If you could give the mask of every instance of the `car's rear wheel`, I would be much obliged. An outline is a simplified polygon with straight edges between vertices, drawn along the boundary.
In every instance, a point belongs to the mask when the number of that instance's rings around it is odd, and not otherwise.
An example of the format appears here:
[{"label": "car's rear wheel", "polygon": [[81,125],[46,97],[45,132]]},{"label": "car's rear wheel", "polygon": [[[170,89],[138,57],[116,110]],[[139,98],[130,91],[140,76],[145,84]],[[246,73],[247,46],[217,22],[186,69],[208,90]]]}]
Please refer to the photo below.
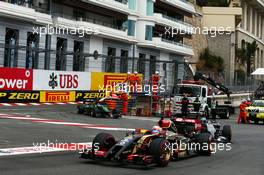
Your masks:
[{"label": "car's rear wheel", "polygon": [[224,125],[223,128],[222,132],[222,136],[228,139],[229,143],[231,141],[232,137],[232,133],[231,126],[229,125]]},{"label": "car's rear wheel", "polygon": [[171,152],[169,148],[170,148],[169,143],[166,139],[162,138],[156,138],[151,142],[150,147],[149,149],[151,154],[155,157],[154,158],[159,166],[164,167],[166,167],[169,163],[171,159]]},{"label": "car's rear wheel", "polygon": [[82,109],[78,109],[78,114],[83,114],[84,112],[84,110]]},{"label": "car's rear wheel", "polygon": [[225,119],[229,119],[230,117],[230,112],[231,111],[227,110],[225,115]]},{"label": "car's rear wheel", "polygon": [[197,138],[197,143],[199,144],[198,148],[196,148],[199,154],[204,155],[210,156],[212,152],[212,146],[211,141],[212,143],[212,137],[210,133],[202,133],[198,135],[197,134],[196,140]]},{"label": "car's rear wheel", "polygon": [[255,124],[259,124],[259,121],[256,117],[254,121]]}]

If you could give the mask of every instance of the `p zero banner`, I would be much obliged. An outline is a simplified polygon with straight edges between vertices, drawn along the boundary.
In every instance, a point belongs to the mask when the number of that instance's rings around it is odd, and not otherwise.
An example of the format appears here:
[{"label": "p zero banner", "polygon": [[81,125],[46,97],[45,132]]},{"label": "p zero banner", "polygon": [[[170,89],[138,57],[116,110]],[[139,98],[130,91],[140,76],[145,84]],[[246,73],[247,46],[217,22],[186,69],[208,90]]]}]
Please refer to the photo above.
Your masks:
[{"label": "p zero banner", "polygon": [[70,91],[75,90],[86,91],[90,90],[91,84],[91,73],[89,72],[77,72],[59,71],[55,71],[37,70],[33,70],[33,75],[34,73],[33,80],[33,90],[48,91]]},{"label": "p zero banner", "polygon": [[33,75],[33,71],[30,69],[9,68],[8,68],[0,68],[0,91],[4,91],[6,90],[13,91],[11,90],[18,91],[28,91],[32,90]]},{"label": "p zero banner", "polygon": [[73,91],[64,92],[60,92],[48,91],[50,92],[45,91],[41,91],[40,94],[40,102],[74,102],[75,100],[75,94],[77,94]]},{"label": "p zero banner", "polygon": [[76,91],[76,101],[83,101],[87,99],[99,99],[104,98],[106,97],[106,93],[102,91]]},{"label": "p zero banner", "polygon": [[23,103],[25,102],[30,103],[34,102],[38,103],[40,99],[40,92],[38,91],[22,91],[24,92],[16,91],[1,91],[0,94],[0,103]]}]

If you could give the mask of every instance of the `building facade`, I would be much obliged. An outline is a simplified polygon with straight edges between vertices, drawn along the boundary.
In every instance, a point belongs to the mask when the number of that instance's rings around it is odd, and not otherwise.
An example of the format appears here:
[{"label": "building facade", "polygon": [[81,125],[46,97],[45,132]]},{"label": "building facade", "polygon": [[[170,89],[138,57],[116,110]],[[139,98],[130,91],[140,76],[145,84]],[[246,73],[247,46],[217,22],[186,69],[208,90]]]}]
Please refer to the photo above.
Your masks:
[{"label": "building facade", "polygon": [[192,46],[187,44],[192,42],[192,25],[186,22],[194,17],[195,12],[194,5],[184,0],[78,0],[74,1],[70,0],[34,0],[30,1],[10,0],[0,0],[0,66],[5,67],[14,67],[53,70],[80,71],[109,72],[128,72],[137,71],[143,74],[146,82],[155,71],[159,71],[163,82],[169,87],[174,86],[179,79],[184,79],[185,73],[189,67],[185,64],[185,60],[191,58],[194,54]]},{"label": "building facade", "polygon": [[253,72],[256,68],[263,68],[264,66],[264,0],[241,0],[242,12],[242,21],[240,25],[237,29],[237,33],[236,44],[239,49],[243,49],[247,50],[247,43],[251,43],[251,44],[255,41],[256,41],[257,47],[254,54],[252,54],[252,60],[250,64],[250,70],[247,70],[244,65],[238,64],[241,61],[237,60],[236,70],[244,70],[245,74],[249,74]]}]

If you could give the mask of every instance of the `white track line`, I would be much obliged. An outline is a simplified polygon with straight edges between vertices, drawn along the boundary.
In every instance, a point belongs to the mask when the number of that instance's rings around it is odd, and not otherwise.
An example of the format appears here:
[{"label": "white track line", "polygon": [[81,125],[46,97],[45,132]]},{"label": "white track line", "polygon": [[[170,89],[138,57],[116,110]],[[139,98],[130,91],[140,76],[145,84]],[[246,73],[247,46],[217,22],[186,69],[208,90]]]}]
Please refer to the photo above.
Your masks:
[{"label": "white track line", "polygon": [[31,105],[36,106],[40,106],[42,104],[38,103],[28,103]]},{"label": "white track line", "polygon": [[62,105],[66,105],[66,103],[56,102],[58,103],[53,103],[55,104]]},{"label": "white track line", "polygon": [[15,105],[20,106],[27,106],[27,104],[23,103],[15,103]]},{"label": "white track line", "polygon": [[1,103],[2,106],[14,106],[8,103]]},{"label": "white track line", "polygon": [[46,145],[46,143],[34,144],[34,146],[30,147],[26,147],[8,148],[0,149],[0,157],[7,156],[21,155],[32,154],[37,154],[53,152],[72,151],[80,151],[77,149],[90,148],[92,144],[92,142],[88,142],[86,143],[50,143],[50,146]]},{"label": "white track line", "polygon": [[41,104],[48,105],[55,105],[52,103],[43,103]]},{"label": "white track line", "polygon": [[77,102],[67,102],[67,104],[77,104]]}]

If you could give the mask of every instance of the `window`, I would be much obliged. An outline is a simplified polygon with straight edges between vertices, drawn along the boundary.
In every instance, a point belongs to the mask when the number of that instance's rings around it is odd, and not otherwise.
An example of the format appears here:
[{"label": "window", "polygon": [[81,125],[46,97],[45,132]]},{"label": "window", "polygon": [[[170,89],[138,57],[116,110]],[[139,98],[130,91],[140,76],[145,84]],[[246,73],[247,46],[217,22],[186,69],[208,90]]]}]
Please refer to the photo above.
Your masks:
[{"label": "window", "polygon": [[149,71],[151,77],[154,73],[155,75],[156,69],[156,57],[151,55],[150,58],[150,63],[149,67],[150,65],[149,69],[150,73]]},{"label": "window", "polygon": [[153,31],[153,27],[148,25],[146,25],[145,39],[146,40],[152,41]]},{"label": "window", "polygon": [[147,7],[146,11],[146,15],[149,16],[153,16],[154,10],[154,4],[152,0],[147,0],[147,6],[145,7]]},{"label": "window", "polygon": [[18,47],[19,31],[15,29],[6,28],[5,45],[4,62],[4,67],[17,67],[18,57]]},{"label": "window", "polygon": [[75,41],[74,42],[74,51],[73,66],[73,71],[84,71],[85,66],[85,62],[84,57],[82,54],[83,54],[84,44],[83,42]]},{"label": "window", "polygon": [[241,42],[241,48],[244,49],[245,49],[245,45],[246,45],[244,38]]},{"label": "window", "polygon": [[27,46],[26,61],[26,65],[25,65],[28,70],[28,68],[37,69],[38,67],[38,53],[39,39],[39,35],[35,33],[34,35],[32,32],[28,32],[27,41]]},{"label": "window", "polygon": [[78,10],[79,11],[74,10],[73,13],[73,15],[76,21],[85,21],[86,19],[86,17],[85,12]]},{"label": "window", "polygon": [[128,0],[128,3],[129,9],[134,10],[136,10],[136,0]]},{"label": "window", "polygon": [[135,36],[135,21],[131,20],[128,20],[128,35],[131,36]]},{"label": "window", "polygon": [[121,54],[120,67],[120,72],[123,73],[127,73],[128,71],[128,51],[126,50],[121,50]]},{"label": "window", "polygon": [[108,47],[108,51],[106,61],[106,67],[105,65],[106,72],[115,72],[115,63],[116,49],[114,48]]},{"label": "window", "polygon": [[206,95],[206,91],[207,92],[206,88],[203,88],[202,91],[202,97],[204,97],[205,99]]},{"label": "window", "polygon": [[138,73],[143,74],[144,76],[145,72],[145,64],[146,54],[143,54],[139,53],[139,58],[137,66]]},{"label": "window", "polygon": [[66,63],[67,47],[67,39],[61,38],[58,37],[57,40],[56,58],[56,70],[66,70]]}]

